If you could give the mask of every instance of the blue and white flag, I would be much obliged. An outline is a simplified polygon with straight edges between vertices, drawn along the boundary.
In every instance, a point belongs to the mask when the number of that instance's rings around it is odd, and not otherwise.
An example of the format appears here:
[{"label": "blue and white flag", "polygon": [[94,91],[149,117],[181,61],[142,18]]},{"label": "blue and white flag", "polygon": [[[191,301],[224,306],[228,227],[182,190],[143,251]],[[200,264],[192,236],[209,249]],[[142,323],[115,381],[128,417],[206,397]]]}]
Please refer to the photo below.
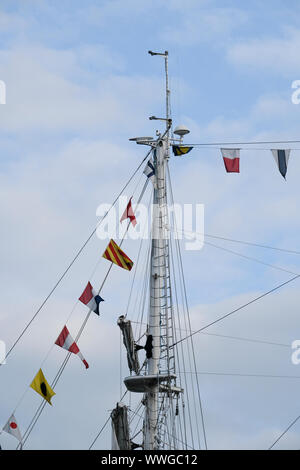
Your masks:
[{"label": "blue and white flag", "polygon": [[273,155],[278,167],[279,171],[284,178],[285,178],[287,171],[287,166],[290,154],[290,149],[283,150],[275,149],[271,149]]},{"label": "blue and white flag", "polygon": [[147,178],[151,179],[152,182],[154,187],[155,187],[156,180],[155,175],[155,170],[154,163],[152,158],[150,158],[147,163],[145,168],[143,172],[147,177]]}]

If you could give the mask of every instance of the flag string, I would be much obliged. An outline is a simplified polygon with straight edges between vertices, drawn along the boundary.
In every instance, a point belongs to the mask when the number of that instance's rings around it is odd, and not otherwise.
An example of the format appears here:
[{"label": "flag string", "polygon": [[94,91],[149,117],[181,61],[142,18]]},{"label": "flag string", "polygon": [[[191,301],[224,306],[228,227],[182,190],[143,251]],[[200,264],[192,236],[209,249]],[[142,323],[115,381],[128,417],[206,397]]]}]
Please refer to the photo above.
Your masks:
[{"label": "flag string", "polygon": [[151,148],[138,166],[120,192],[108,210],[103,216],[84,243],[78,251],[68,266],[58,280],[44,300],[31,319],[26,325],[21,332],[8,351],[4,359],[6,359],[11,353],[24,335],[32,323],[45,305],[71,268],[82,252],[94,235],[101,224],[115,205],[121,195],[128,186],[141,167],[144,162],[151,153],[152,149]]},{"label": "flag string", "polygon": [[[43,410],[46,404],[46,400],[43,400],[38,407],[25,432],[21,443],[19,443],[16,449],[23,447],[29,437]],[[68,352],[67,356],[62,363],[56,375],[51,384],[51,388],[55,388],[71,356],[72,352]],[[83,323],[82,324],[76,336],[75,341],[76,345],[80,338],[86,325],[92,311],[94,311],[90,308]],[[114,264],[111,263],[101,284],[98,291],[99,296]],[[148,184],[148,178],[142,188],[139,198],[137,202],[136,209],[137,209],[143,197]],[[131,221],[129,221],[126,229],[121,240],[120,245],[121,246],[130,227]],[[54,343],[51,348],[43,362],[43,364],[48,357],[54,346]],[[78,300],[72,310],[71,314],[72,314],[78,302]],[[24,398],[27,389],[24,394],[22,398]],[[22,402],[20,401],[17,406]],[[99,264],[99,260],[97,264]]]}]

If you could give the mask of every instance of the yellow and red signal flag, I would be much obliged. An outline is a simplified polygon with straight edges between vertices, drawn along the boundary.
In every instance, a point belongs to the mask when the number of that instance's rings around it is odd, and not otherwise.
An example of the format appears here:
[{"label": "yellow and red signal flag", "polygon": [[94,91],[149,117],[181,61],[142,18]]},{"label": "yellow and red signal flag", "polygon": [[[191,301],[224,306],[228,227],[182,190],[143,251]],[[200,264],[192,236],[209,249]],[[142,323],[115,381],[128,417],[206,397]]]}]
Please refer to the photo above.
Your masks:
[{"label": "yellow and red signal flag", "polygon": [[134,227],[135,227],[137,223],[136,218],[133,211],[131,202],[132,198],[131,197],[126,208],[120,220],[120,222],[127,219],[128,217],[130,220],[130,221]]},{"label": "yellow and red signal flag", "polygon": [[113,263],[116,264],[122,268],[130,271],[132,269],[133,263],[131,259],[127,256],[115,242],[113,239],[111,239],[105,251],[102,256]]}]

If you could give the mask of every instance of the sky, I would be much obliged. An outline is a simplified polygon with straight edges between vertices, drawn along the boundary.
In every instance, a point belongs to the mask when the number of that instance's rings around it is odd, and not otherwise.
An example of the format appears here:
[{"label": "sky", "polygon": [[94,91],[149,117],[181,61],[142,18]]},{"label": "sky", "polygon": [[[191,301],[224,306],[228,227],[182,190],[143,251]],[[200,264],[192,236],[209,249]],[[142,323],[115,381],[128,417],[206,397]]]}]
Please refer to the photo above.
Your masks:
[{"label": "sky", "polygon": [[[186,143],[206,143],[299,140],[299,105],[292,103],[292,82],[300,79],[299,51],[300,47],[299,2],[274,0],[247,2],[203,0],[170,1],[148,0],[27,1],[2,0],[0,4],[0,79],[6,84],[6,104],[0,104],[0,114],[1,320],[1,339],[10,347],[100,219],[96,213],[99,205],[111,203],[145,155],[146,149],[127,140],[138,135],[154,136],[159,125],[147,117],[164,115],[164,66],[161,58],[149,56],[147,50],[168,51],[173,125],[184,124],[191,130]],[[291,361],[291,342],[299,338],[298,299],[299,284],[298,280],[210,328],[205,332],[278,343],[286,346],[249,342],[208,335],[194,335],[209,449],[266,449],[299,414],[299,378],[270,378],[213,374],[257,374],[279,376],[300,376],[298,369]],[[286,182],[279,173],[269,149],[279,145],[241,145],[241,174],[226,174],[218,144],[212,148],[195,148],[184,158],[170,158],[175,203],[205,205],[205,233],[212,235],[299,251],[299,200],[300,142],[283,147],[292,148]],[[26,443],[27,449],[87,449],[120,397],[120,380],[127,371],[124,350],[120,362],[120,336],[116,322],[126,307],[133,274],[114,269],[104,288],[102,316],[90,318],[79,345],[90,366],[87,372],[76,357],[70,360],[57,387],[52,407],[47,406]],[[14,409],[21,431],[27,427],[40,400],[28,386],[41,365],[48,381],[53,379],[66,354],[52,345],[66,321],[74,337],[87,311],[76,302],[88,279],[100,286],[108,263],[100,257],[107,243],[95,236],[1,368],[0,426],[4,425]],[[182,250],[192,327],[194,331],[294,276],[208,245],[198,252]],[[206,237],[206,241],[300,274],[299,255],[235,244]],[[300,437],[299,421],[278,444],[277,448],[298,450]],[[124,242],[124,250],[136,260],[139,245],[134,239]],[[96,450],[110,446],[110,428],[95,443]],[[15,439],[3,433],[0,437],[2,449],[15,449]],[[124,194],[130,196],[144,181],[135,179]]]}]

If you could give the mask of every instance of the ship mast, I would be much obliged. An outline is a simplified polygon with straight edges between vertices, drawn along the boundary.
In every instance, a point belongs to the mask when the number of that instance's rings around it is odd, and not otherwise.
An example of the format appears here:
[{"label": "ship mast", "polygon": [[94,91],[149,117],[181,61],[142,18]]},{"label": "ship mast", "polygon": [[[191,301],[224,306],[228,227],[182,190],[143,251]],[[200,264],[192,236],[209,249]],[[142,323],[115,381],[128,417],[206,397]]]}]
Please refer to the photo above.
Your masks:
[{"label": "ship mast", "polygon": [[[168,325],[169,314],[168,310],[167,289],[167,279],[168,235],[167,230],[168,222],[167,199],[166,176],[166,162],[169,157],[169,135],[171,124],[169,117],[168,61],[168,52],[160,53],[149,51],[152,56],[157,55],[163,56],[165,61],[166,93],[166,118],[157,118],[153,116],[150,119],[166,120],[166,131],[161,139],[159,137],[154,152],[155,177],[153,200],[152,233],[151,260],[150,279],[150,301],[148,329],[148,334],[152,336],[152,356],[148,361],[148,375],[160,377],[160,363],[162,356],[166,358],[169,356]],[[159,378],[146,395],[145,403],[144,446],[144,450],[151,450],[159,448],[159,407],[160,403],[159,396],[160,383]],[[163,371],[168,374],[170,373],[168,361],[167,359],[167,370]],[[162,337],[165,332],[165,337],[162,342]]]},{"label": "ship mast", "polygon": [[[150,120],[164,121],[167,129],[162,133],[156,131],[157,140],[146,137],[129,139],[143,145],[149,145],[153,148],[154,180],[151,241],[150,292],[147,337],[148,346],[146,374],[126,377],[124,383],[129,391],[144,394],[143,402],[145,409],[143,431],[143,449],[148,450],[156,450],[165,446],[164,438],[166,430],[168,437],[168,442],[173,441],[176,447],[176,436],[168,431],[168,420],[171,412],[173,424],[174,422],[173,399],[184,391],[176,385],[176,378],[174,344],[174,317],[172,297],[169,249],[170,236],[168,215],[166,174],[169,157],[169,151],[170,131],[172,124],[170,117],[170,94],[168,80],[168,50],[163,53],[148,51],[152,56],[163,56],[165,63],[165,76],[166,106],[165,117],[150,116]],[[180,136],[180,143],[183,136],[190,131],[180,126],[173,132]]]}]

